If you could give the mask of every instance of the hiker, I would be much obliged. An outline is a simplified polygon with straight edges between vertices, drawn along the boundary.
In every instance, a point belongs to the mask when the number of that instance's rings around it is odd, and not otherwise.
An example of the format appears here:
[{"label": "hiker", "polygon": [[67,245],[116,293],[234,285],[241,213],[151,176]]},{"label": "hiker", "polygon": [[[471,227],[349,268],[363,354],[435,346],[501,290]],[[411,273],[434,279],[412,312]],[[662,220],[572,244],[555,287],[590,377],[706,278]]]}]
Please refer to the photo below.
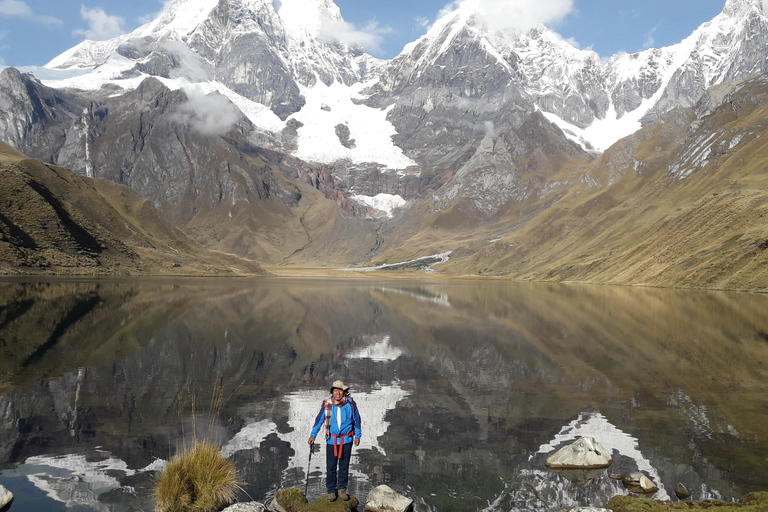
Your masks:
[{"label": "hiker", "polygon": [[327,472],[326,485],[329,501],[333,502],[338,498],[344,501],[348,501],[350,497],[347,493],[348,475],[352,446],[359,446],[361,434],[361,418],[357,407],[349,393],[349,387],[341,381],[335,381],[331,387],[331,398],[324,400],[317,416],[309,438],[308,443],[311,448],[322,426],[325,428],[326,444],[326,464]]}]

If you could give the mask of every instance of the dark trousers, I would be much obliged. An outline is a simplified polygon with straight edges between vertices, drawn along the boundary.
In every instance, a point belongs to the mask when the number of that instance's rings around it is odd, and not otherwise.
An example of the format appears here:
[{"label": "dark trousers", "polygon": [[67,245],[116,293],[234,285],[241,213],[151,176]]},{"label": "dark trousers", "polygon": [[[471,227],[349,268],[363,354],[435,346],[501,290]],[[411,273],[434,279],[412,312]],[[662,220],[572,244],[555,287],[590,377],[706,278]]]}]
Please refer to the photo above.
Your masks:
[{"label": "dark trousers", "polygon": [[[337,489],[346,489],[348,485],[348,477],[352,448],[352,442],[343,445],[341,458],[334,456],[334,448],[333,444],[326,444],[326,461],[327,477],[326,482],[327,492],[330,494],[336,493]],[[338,486],[337,483],[337,475],[338,477]]]}]

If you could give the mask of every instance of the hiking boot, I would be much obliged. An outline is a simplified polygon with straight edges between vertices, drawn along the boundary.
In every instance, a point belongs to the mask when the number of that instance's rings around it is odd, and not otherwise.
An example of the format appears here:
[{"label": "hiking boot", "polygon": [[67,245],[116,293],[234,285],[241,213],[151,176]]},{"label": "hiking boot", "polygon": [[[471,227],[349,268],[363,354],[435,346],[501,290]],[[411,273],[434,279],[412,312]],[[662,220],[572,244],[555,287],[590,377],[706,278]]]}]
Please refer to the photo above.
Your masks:
[{"label": "hiking boot", "polygon": [[349,501],[349,496],[346,491],[346,489],[342,488],[343,489],[339,489],[338,494],[340,500],[343,501]]},{"label": "hiking boot", "polygon": [[330,502],[332,502],[336,501],[337,497],[336,493],[330,493],[327,495],[329,503]]}]

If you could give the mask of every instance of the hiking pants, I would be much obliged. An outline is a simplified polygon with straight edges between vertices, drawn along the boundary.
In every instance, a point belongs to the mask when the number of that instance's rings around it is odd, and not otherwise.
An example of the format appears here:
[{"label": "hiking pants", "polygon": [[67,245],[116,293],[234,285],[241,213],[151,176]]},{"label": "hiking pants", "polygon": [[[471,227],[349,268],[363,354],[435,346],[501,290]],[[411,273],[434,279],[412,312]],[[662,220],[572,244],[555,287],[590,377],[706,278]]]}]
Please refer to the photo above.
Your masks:
[{"label": "hiking pants", "polygon": [[[334,444],[326,444],[326,464],[327,472],[326,487],[329,494],[336,493],[337,489],[347,488],[348,484],[348,475],[353,443],[351,442],[343,445],[341,452],[341,458],[334,455]],[[338,486],[337,483],[337,475],[338,477]]]}]

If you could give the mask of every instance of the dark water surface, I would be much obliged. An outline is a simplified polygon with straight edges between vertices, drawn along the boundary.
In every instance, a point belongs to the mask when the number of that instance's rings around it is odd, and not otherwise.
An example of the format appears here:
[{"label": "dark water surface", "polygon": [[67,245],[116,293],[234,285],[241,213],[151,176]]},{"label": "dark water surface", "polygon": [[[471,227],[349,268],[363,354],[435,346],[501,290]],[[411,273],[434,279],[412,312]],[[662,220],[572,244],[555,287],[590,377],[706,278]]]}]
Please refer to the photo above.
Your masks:
[{"label": "dark water surface", "polygon": [[[747,492],[768,489],[768,295],[484,281],[372,280],[271,279],[0,281],[0,483],[16,494],[13,511],[152,511],[151,490],[156,468],[195,437],[216,439],[237,463],[244,482],[240,500],[268,501],[281,486],[304,487],[309,455],[306,438],[330,382],[340,378],[350,384],[363,418],[363,442],[353,457],[351,492],[364,501],[371,487],[385,483],[414,499],[418,511],[562,510],[579,505],[603,506],[611,496],[629,492],[605,471],[576,475],[551,472],[543,466],[548,453],[580,436],[593,436],[614,455],[610,473],[644,472],[661,488],[656,498],[671,496],[678,481],[689,487],[697,498],[740,499]],[[310,464],[309,498],[324,494],[322,456],[316,454]],[[225,403],[212,413],[211,396],[220,385]]]}]

